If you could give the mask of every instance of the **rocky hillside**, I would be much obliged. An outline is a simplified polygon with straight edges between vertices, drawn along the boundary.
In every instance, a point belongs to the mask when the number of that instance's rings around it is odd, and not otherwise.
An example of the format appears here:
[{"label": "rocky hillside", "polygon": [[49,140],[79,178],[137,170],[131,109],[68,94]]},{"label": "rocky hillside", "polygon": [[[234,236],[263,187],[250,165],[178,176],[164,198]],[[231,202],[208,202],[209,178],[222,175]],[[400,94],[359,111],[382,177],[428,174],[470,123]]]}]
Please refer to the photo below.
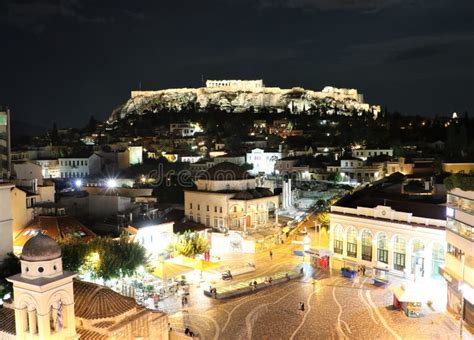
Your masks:
[{"label": "rocky hillside", "polygon": [[123,118],[132,113],[141,114],[151,112],[158,112],[165,108],[179,111],[187,109],[203,110],[210,107],[216,107],[229,112],[241,112],[251,109],[258,110],[265,108],[270,111],[275,110],[280,112],[286,110],[296,114],[307,112],[323,111],[329,114],[335,113],[349,115],[365,112],[371,112],[377,115],[380,111],[380,107],[361,102],[356,98],[350,96],[346,97],[340,94],[318,92],[301,88],[284,89],[267,87],[259,91],[247,91],[212,88],[194,88],[170,89],[155,91],[133,91],[130,99],[121,106],[112,112],[109,121],[115,121]]}]

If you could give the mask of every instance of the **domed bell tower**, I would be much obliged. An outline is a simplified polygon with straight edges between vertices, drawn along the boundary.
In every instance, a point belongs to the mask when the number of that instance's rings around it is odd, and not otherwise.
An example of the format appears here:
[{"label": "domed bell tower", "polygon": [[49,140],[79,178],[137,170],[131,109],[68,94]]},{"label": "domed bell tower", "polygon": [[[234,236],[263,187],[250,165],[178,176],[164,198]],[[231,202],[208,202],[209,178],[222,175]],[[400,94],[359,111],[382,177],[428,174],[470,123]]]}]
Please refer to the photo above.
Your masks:
[{"label": "domed bell tower", "polygon": [[21,273],[8,278],[13,285],[16,331],[17,339],[77,339],[75,325],[73,283],[74,273],[63,271],[62,266],[61,250],[58,244],[48,236],[40,233],[28,240],[24,246],[21,257]]}]

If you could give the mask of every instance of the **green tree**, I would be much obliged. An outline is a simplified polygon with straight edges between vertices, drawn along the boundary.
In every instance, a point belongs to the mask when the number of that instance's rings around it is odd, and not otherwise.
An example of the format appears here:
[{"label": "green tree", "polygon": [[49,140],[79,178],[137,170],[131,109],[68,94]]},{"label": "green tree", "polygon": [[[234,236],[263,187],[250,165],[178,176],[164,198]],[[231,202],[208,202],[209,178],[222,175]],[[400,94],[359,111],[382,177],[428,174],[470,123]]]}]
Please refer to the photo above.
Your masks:
[{"label": "green tree", "polygon": [[189,257],[194,257],[197,255],[202,254],[210,250],[210,246],[208,240],[200,234],[195,232],[192,232],[188,230],[181,234],[177,234],[172,241],[168,246],[167,250],[170,255],[175,256],[183,255]]},{"label": "green tree", "polygon": [[324,227],[328,228],[330,223],[330,218],[328,213],[326,212],[322,212],[317,215],[317,220],[318,224],[322,227]]},{"label": "green tree", "polygon": [[20,261],[18,257],[12,253],[8,253],[7,255],[0,264],[0,299],[6,294],[12,292],[12,284],[5,279],[21,272],[21,268]]},{"label": "green tree", "polygon": [[335,172],[328,175],[328,180],[330,181],[337,182],[337,183],[342,181],[342,176],[339,172]]},{"label": "green tree", "polygon": [[78,237],[69,237],[58,240],[58,243],[61,248],[62,253],[63,269],[74,272],[78,272],[80,268],[84,263],[84,260],[89,250],[89,246],[82,240]]}]

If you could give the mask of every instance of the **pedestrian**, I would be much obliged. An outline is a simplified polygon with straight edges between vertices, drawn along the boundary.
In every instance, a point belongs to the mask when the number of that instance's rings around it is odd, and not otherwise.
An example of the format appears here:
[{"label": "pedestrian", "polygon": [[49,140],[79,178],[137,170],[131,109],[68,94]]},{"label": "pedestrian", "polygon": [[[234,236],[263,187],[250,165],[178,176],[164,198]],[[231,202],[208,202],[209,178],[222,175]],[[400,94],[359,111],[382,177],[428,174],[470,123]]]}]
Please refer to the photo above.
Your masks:
[{"label": "pedestrian", "polygon": [[304,313],[304,303],[302,302],[299,303],[298,311],[300,315],[303,315]]},{"label": "pedestrian", "polygon": [[362,267],[362,275],[365,276],[366,271],[366,267],[364,264]]},{"label": "pedestrian", "polygon": [[269,252],[270,259],[272,260],[273,254],[271,250]]},{"label": "pedestrian", "polygon": [[186,307],[185,306],[185,299],[186,299],[183,295],[182,300],[182,308]]}]

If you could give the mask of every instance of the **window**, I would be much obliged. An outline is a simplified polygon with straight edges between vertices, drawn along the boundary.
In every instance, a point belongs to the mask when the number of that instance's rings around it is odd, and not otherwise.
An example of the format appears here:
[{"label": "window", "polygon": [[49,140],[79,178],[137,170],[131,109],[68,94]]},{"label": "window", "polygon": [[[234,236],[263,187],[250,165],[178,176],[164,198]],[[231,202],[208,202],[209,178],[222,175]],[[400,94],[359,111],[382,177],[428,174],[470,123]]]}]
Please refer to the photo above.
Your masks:
[{"label": "window", "polygon": [[192,223],[194,220],[193,215],[189,215],[189,219]]},{"label": "window", "polygon": [[192,203],[190,203],[189,206],[190,209],[194,208],[193,207]]},{"label": "window", "polygon": [[394,240],[394,269],[399,270],[404,270],[405,266],[406,248],[406,240],[397,235]]},{"label": "window", "polygon": [[217,213],[217,206],[214,206],[214,212]]},{"label": "window", "polygon": [[219,207],[219,212],[222,213],[223,209],[222,211],[222,207]]},{"label": "window", "polygon": [[335,227],[334,234],[334,252],[339,254],[343,254],[343,230],[342,226],[338,225]]},{"label": "window", "polygon": [[218,221],[217,217],[214,217],[214,227],[218,228],[216,227],[218,227]]},{"label": "window", "polygon": [[201,223],[201,218],[199,214],[197,217],[197,223]]},{"label": "window", "polygon": [[377,258],[380,262],[388,264],[388,242],[386,234],[382,233],[378,235],[378,241]]},{"label": "window", "polygon": [[209,226],[210,226],[210,217],[208,216],[206,216],[206,225]]},{"label": "window", "polygon": [[210,209],[208,204],[206,207],[206,211],[209,212],[209,208]]},{"label": "window", "polygon": [[347,256],[353,257],[357,257],[357,231],[354,227],[350,227],[347,233]]},{"label": "window", "polygon": [[197,210],[200,210],[200,204],[197,205]]},{"label": "window", "polygon": [[362,234],[362,259],[368,261],[372,261],[372,235],[370,231],[366,230],[364,230]]}]

